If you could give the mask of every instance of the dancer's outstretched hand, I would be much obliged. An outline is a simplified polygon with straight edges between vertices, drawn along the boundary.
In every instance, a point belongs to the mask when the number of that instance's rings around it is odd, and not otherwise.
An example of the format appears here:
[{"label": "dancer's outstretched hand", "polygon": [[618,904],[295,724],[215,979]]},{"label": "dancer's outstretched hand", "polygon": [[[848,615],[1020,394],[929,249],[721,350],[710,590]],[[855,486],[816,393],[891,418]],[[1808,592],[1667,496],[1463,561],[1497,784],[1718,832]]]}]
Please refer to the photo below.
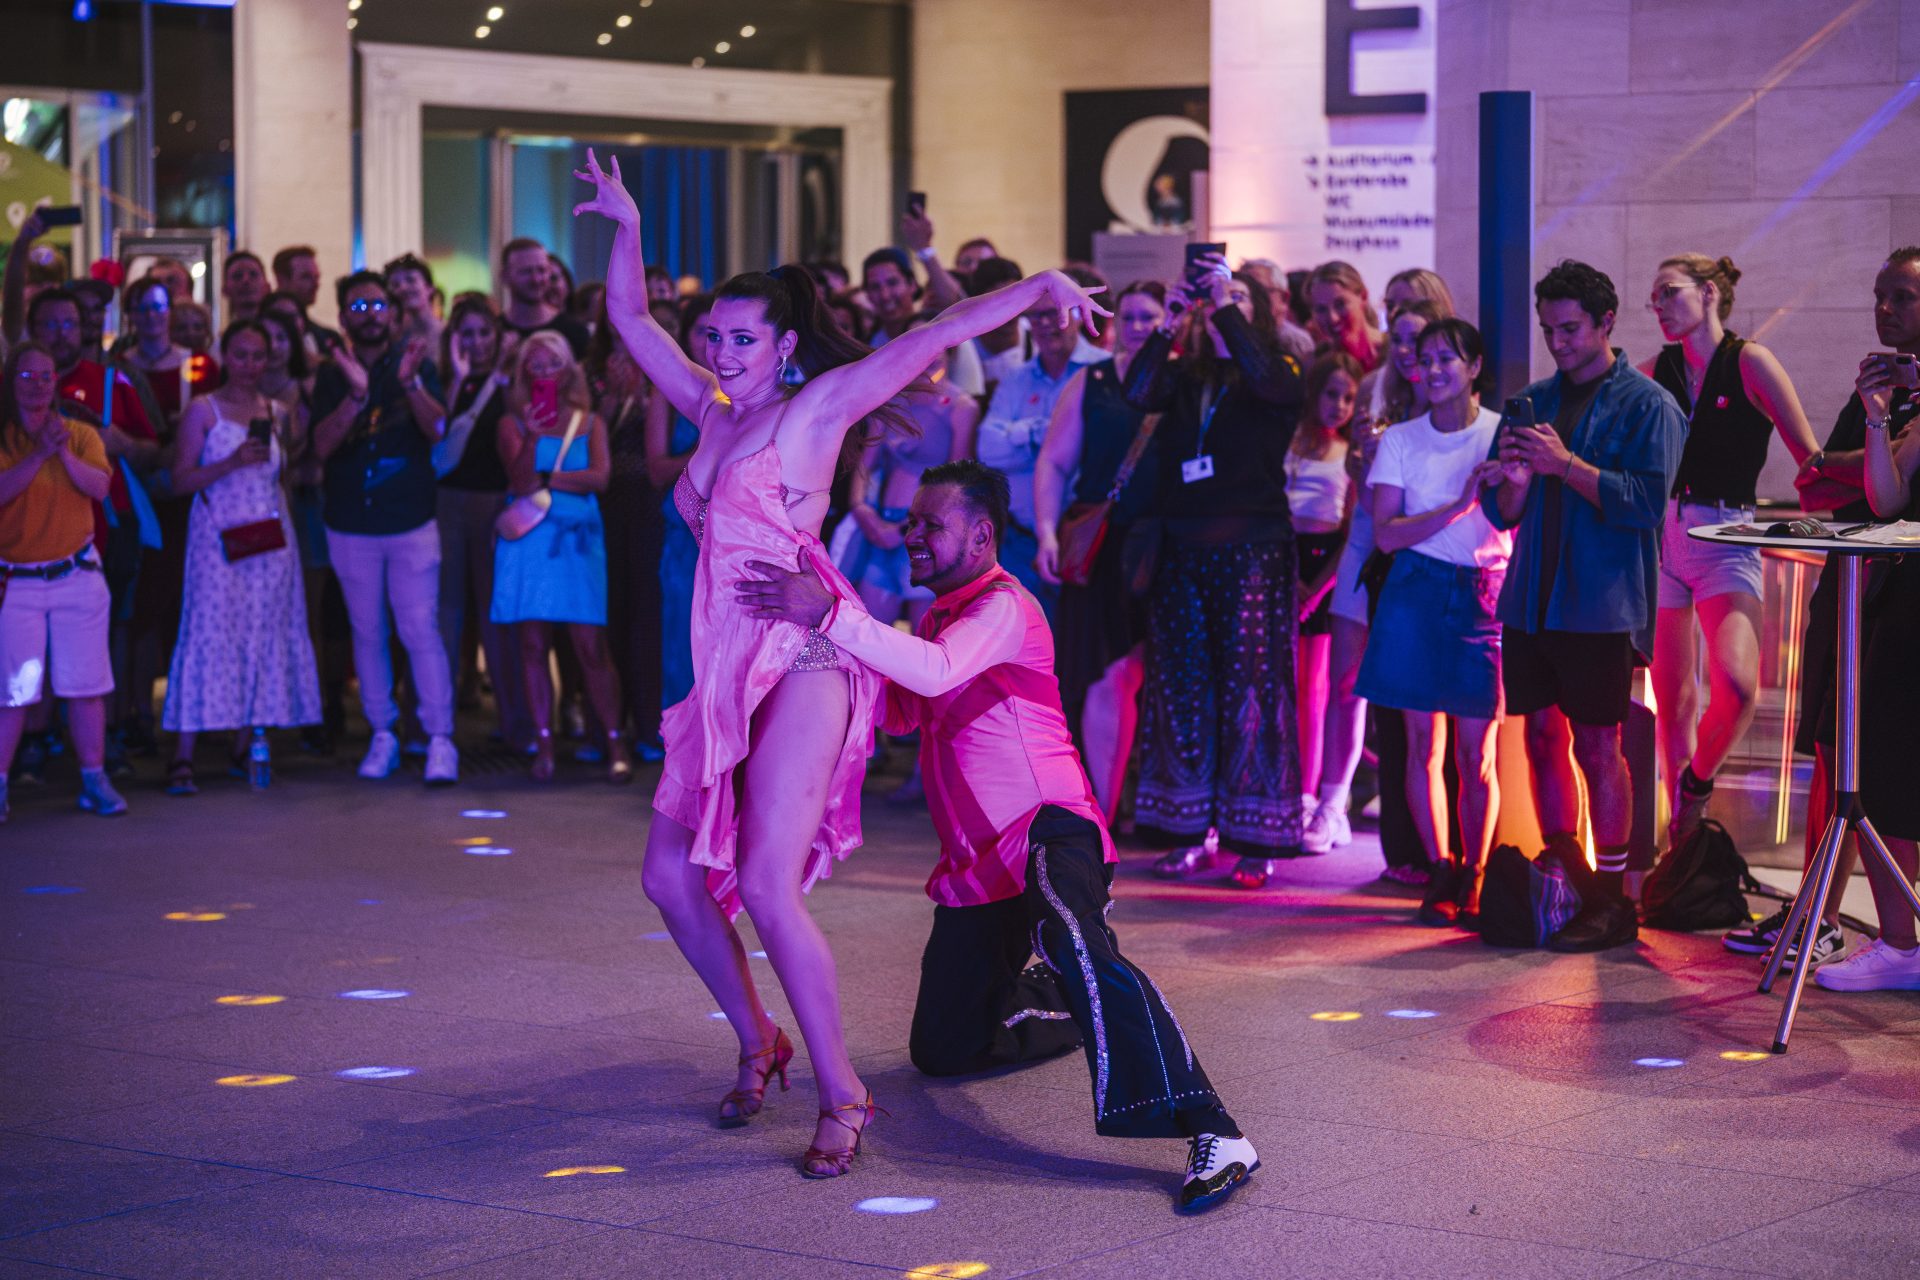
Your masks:
[{"label": "dancer's outstretched hand", "polygon": [[754,560],[748,562],[747,567],[761,577],[741,580],[736,586],[736,593],[754,616],[817,628],[831,612],[835,599],[809,562],[802,558],[797,572],[782,566]]},{"label": "dancer's outstretched hand", "polygon": [[1050,270],[1042,274],[1047,301],[1060,310],[1062,328],[1084,326],[1089,332],[1097,335],[1098,327],[1094,320],[1094,316],[1109,317],[1112,313],[1095,302],[1092,295],[1105,290],[1105,285],[1083,287],[1063,272]]},{"label": "dancer's outstretched hand", "polygon": [[573,211],[576,217],[585,212],[599,212],[617,223],[638,231],[640,218],[636,203],[623,184],[617,156],[610,157],[610,168],[603,170],[599,165],[594,150],[589,147],[587,157],[588,169],[575,171],[576,178],[593,183],[595,187],[594,199],[576,205]]}]

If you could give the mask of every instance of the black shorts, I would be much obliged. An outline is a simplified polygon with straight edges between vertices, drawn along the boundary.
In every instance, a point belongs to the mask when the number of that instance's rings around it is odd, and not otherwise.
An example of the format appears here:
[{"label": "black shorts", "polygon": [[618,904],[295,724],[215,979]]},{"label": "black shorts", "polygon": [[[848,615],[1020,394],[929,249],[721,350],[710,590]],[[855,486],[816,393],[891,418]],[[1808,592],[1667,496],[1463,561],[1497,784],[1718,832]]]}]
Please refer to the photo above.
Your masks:
[{"label": "black shorts", "polygon": [[1594,726],[1620,725],[1626,720],[1631,700],[1631,681],[1637,661],[1630,633],[1527,632],[1504,626],[1502,634],[1502,680],[1507,714],[1524,716],[1555,706],[1572,722]]}]

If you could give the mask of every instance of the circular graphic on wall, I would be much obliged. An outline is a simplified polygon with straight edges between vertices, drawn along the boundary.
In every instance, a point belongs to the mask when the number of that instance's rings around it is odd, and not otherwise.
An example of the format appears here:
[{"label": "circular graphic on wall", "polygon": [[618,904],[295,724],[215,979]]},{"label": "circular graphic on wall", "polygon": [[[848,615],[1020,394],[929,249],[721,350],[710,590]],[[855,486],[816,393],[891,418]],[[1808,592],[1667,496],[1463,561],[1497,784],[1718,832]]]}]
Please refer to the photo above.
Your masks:
[{"label": "circular graphic on wall", "polygon": [[1104,156],[1101,174],[1101,190],[1118,226],[1141,232],[1185,231],[1190,227],[1193,215],[1192,173],[1208,168],[1209,131],[1189,117],[1154,115],[1131,122],[1114,137]]}]

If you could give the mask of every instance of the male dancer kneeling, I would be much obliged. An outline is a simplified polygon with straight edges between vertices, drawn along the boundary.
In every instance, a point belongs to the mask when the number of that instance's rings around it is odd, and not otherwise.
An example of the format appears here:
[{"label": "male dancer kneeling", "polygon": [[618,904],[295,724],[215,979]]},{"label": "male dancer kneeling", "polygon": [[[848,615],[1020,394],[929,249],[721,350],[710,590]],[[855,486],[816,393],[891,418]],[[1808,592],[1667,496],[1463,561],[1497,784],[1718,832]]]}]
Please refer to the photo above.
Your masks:
[{"label": "male dancer kneeling", "polygon": [[[1223,1202],[1258,1166],[1257,1154],[1222,1105],[1164,998],[1148,976],[1124,957],[1105,919],[1115,851],[1066,725],[1054,672],[1053,638],[1038,603],[998,562],[998,542],[1008,520],[1008,482],[1001,473],[969,460],[929,468],[912,502],[904,534],[913,581],[938,595],[912,637],[833,597],[804,563],[798,573],[757,561],[750,566],[766,580],[743,582],[737,590],[759,615],[820,629],[839,647],[886,677],[886,731],[921,731],[921,770],[942,853],[927,888],[937,907],[924,958],[909,1050],[916,1066],[929,1075],[959,1074],[1050,1057],[1084,1042],[1092,1078],[1097,1132],[1111,1136],[1189,1138],[1189,1160],[1177,1207],[1192,1213]],[[1021,971],[1035,946],[1046,964]]]}]

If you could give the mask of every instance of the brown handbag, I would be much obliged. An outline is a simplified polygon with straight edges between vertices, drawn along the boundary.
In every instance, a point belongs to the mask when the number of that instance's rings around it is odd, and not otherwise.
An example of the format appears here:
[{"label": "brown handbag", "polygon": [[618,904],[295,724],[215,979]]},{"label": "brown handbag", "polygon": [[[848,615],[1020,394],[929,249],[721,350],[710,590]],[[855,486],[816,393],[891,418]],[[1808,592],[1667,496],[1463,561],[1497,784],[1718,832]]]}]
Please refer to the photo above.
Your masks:
[{"label": "brown handbag", "polygon": [[1160,414],[1149,414],[1144,417],[1104,499],[1097,502],[1076,503],[1069,507],[1060,520],[1056,537],[1059,548],[1058,572],[1062,583],[1079,586],[1089,585],[1095,563],[1108,535],[1113,507],[1132,476],[1160,420]]},{"label": "brown handbag", "polygon": [[222,529],[219,532],[223,554],[228,563],[234,563],[267,552],[284,549],[288,545],[280,518],[276,516]]}]

